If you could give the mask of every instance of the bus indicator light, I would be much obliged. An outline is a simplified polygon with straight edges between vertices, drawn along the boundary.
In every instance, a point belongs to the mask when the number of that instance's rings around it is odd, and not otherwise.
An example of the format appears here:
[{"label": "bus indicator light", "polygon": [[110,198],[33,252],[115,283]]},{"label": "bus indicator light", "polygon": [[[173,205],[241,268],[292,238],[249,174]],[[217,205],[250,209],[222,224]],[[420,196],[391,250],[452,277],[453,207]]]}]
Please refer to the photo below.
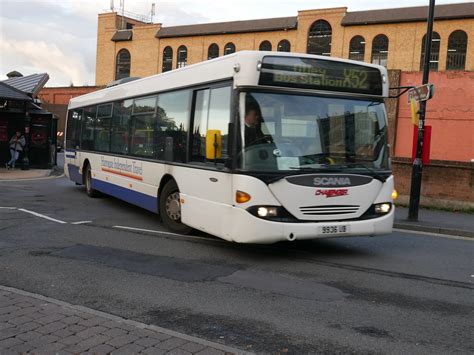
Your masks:
[{"label": "bus indicator light", "polygon": [[237,190],[236,193],[236,202],[239,203],[245,203],[249,201],[250,201],[251,197],[248,193],[241,191]]},{"label": "bus indicator light", "polygon": [[398,198],[398,192],[395,190],[394,189],[391,195],[392,199],[395,200]]}]

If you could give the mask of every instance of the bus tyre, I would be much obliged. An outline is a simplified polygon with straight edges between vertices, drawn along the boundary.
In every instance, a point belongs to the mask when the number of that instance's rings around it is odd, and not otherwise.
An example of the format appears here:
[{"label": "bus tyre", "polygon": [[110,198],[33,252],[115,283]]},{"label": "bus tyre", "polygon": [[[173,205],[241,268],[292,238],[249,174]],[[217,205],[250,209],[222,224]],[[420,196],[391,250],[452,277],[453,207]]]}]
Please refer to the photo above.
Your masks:
[{"label": "bus tyre", "polygon": [[181,223],[181,206],[178,186],[174,180],[169,180],[165,185],[160,195],[159,202],[159,213],[164,224],[167,227],[171,230],[177,233],[184,234],[189,234],[192,230],[192,228]]},{"label": "bus tyre", "polygon": [[93,198],[99,196],[99,192],[96,190],[92,188],[92,175],[90,166],[89,163],[86,167],[85,172],[85,182],[86,192],[88,196]]}]

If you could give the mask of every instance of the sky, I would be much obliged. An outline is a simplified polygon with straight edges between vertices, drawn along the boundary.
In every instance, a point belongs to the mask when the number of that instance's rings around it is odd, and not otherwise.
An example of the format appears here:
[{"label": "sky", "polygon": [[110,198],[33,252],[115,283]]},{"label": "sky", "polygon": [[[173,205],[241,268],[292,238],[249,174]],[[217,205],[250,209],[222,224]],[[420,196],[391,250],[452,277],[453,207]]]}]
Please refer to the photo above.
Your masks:
[{"label": "sky", "polygon": [[[8,72],[15,70],[25,75],[47,72],[51,78],[46,86],[95,85],[95,73],[97,14],[110,10],[111,0],[0,0],[0,80],[5,80]],[[153,18],[153,22],[162,23],[164,27],[177,25],[277,17],[296,16],[298,10],[317,9],[331,7],[347,7],[349,11],[428,5],[429,0],[399,0],[395,2],[384,0],[332,0],[327,2],[303,0],[184,0],[165,1],[154,0],[125,0],[125,10],[142,15],[149,15],[152,3],[156,3],[156,14]],[[473,0],[437,0],[436,4],[471,2]],[[115,7],[119,8],[120,0],[114,0]]]}]

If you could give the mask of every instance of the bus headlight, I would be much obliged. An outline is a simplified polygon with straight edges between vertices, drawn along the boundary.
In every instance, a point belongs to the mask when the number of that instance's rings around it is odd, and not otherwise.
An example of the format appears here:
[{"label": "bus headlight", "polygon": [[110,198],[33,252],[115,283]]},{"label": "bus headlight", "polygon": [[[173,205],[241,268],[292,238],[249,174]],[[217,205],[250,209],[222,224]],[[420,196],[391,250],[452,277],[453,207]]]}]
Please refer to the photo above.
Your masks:
[{"label": "bus headlight", "polygon": [[374,209],[376,214],[386,214],[390,212],[391,208],[391,203],[380,203],[374,205]]},{"label": "bus headlight", "polygon": [[263,218],[270,217],[275,217],[279,214],[278,213],[277,207],[259,207],[257,210],[257,212],[258,216]]},{"label": "bus headlight", "polygon": [[289,222],[297,222],[297,219],[288,212],[284,207],[280,206],[253,206],[246,209],[249,213],[256,217],[272,221]]}]

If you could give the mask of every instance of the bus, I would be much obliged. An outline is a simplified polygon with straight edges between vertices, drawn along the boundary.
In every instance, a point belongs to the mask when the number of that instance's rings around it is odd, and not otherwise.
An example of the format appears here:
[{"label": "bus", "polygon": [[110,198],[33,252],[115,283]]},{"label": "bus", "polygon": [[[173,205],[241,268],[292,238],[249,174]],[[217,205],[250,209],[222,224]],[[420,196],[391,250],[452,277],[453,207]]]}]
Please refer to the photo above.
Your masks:
[{"label": "bus", "polygon": [[243,51],[164,73],[128,82],[71,99],[68,110],[65,144],[65,175],[75,183],[84,185],[87,195],[94,197],[101,193],[113,196],[158,214],[164,225],[175,233],[185,234],[197,229],[232,242],[260,244],[341,236],[371,236],[391,233],[394,219],[394,181],[391,170],[387,129],[387,117],[384,100],[389,94],[387,71],[385,67],[349,60],[304,54],[260,51]]}]

